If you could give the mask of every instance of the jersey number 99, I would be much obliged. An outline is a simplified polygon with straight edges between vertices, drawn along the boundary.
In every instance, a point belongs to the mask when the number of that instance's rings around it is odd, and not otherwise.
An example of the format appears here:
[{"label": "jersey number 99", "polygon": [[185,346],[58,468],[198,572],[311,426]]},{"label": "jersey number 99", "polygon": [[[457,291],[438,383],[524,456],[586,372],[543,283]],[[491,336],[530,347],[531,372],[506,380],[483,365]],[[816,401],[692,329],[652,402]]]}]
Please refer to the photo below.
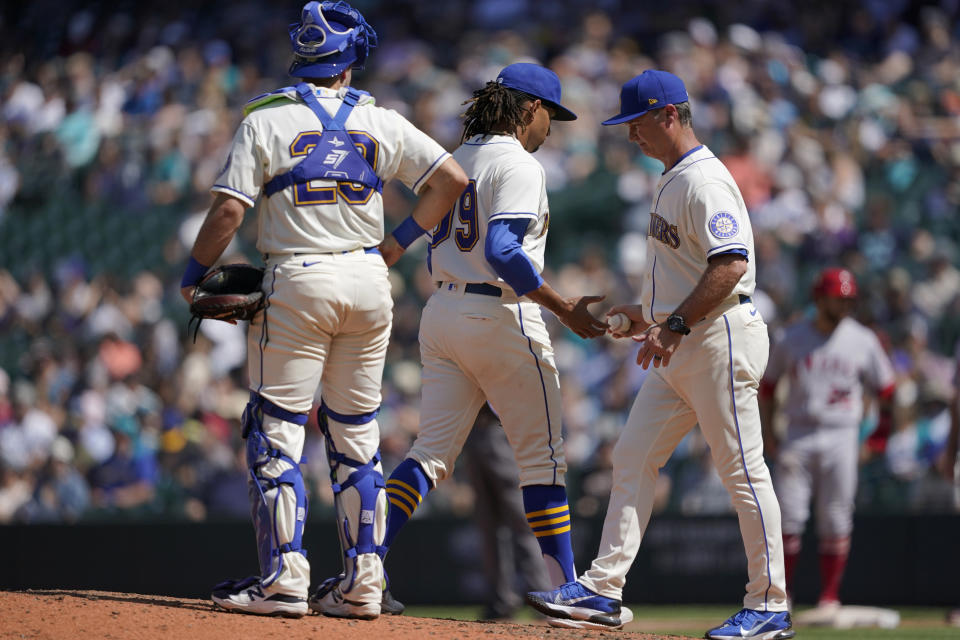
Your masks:
[{"label": "jersey number 99", "polygon": [[470,252],[476,244],[479,238],[477,203],[477,193],[475,180],[470,180],[468,185],[462,193],[454,207],[446,215],[433,231],[432,237],[431,248],[436,248],[451,236],[452,222],[455,211],[462,226],[458,225],[454,234],[454,241],[459,250],[463,252]]}]

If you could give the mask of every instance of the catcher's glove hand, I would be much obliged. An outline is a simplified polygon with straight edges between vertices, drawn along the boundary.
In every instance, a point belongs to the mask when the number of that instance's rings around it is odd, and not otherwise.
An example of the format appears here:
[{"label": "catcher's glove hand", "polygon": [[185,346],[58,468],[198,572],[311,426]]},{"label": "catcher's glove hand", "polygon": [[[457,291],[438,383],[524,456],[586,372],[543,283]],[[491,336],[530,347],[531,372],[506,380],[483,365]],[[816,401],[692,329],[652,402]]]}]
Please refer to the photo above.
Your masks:
[{"label": "catcher's glove hand", "polygon": [[197,284],[190,307],[190,311],[192,315],[191,324],[196,321],[198,331],[200,321],[206,318],[228,321],[249,320],[263,307],[264,297],[261,288],[264,270],[248,264],[239,263],[223,265],[212,270]]}]

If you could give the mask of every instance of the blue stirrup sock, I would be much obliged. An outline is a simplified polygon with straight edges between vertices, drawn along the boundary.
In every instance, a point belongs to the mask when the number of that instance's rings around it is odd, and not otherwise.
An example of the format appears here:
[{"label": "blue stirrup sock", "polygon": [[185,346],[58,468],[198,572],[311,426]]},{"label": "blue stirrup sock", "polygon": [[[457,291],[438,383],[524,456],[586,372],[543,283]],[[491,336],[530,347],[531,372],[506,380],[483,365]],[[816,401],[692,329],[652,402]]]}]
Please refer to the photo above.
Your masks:
[{"label": "blue stirrup sock", "polygon": [[565,487],[557,485],[530,485],[522,487],[523,504],[528,523],[536,538],[547,566],[551,580],[555,588],[565,583],[574,581],[576,577],[571,541],[571,520]]},{"label": "blue stirrup sock", "polygon": [[383,546],[390,547],[397,534],[404,525],[412,516],[423,499],[431,489],[431,483],[418,462],[411,458],[406,458],[392,473],[386,483],[386,491],[389,503],[386,532]]}]

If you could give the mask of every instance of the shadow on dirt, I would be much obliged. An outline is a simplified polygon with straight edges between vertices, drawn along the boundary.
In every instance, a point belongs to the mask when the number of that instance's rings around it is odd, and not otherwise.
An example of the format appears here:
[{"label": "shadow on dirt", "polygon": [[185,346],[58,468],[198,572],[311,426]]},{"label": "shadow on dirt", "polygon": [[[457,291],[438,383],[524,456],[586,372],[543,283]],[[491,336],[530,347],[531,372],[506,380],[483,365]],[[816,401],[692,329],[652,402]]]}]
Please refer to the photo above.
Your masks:
[{"label": "shadow on dirt", "polygon": [[19,592],[21,593],[47,596],[60,600],[67,598],[75,598],[93,601],[110,601],[164,607],[203,611],[214,611],[215,609],[212,603],[196,600],[171,597],[154,596],[131,594],[75,591],[67,590],[59,590],[32,589]]}]

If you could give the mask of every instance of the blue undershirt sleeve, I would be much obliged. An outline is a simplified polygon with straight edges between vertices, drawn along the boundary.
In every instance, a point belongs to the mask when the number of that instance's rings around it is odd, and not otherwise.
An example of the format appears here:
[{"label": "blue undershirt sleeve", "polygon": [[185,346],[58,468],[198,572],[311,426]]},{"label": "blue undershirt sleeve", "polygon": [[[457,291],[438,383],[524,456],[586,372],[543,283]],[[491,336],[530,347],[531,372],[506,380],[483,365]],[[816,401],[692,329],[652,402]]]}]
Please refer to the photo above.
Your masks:
[{"label": "blue undershirt sleeve", "polygon": [[544,283],[542,278],[522,249],[522,239],[531,220],[524,218],[509,218],[490,221],[488,226],[485,247],[485,257],[498,276],[514,289],[518,297],[540,287]]}]

